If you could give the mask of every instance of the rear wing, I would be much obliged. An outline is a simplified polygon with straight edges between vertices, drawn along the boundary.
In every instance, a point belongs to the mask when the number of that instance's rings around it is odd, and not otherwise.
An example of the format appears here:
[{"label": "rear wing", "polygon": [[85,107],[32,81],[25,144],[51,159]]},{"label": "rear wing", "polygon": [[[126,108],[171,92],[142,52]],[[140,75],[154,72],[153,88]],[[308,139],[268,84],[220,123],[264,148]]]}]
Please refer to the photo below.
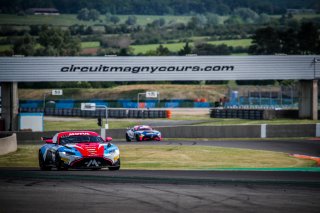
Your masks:
[{"label": "rear wing", "polygon": [[45,142],[46,143],[53,143],[52,137],[41,137],[41,140]]}]

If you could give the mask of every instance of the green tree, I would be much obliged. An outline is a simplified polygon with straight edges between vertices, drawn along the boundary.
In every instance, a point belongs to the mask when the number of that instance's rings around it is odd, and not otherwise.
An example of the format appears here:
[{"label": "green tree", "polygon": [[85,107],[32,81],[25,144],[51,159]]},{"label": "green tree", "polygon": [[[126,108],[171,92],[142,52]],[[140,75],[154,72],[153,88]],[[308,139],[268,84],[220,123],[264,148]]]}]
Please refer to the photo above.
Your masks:
[{"label": "green tree", "polygon": [[86,8],[82,8],[79,12],[78,10],[77,19],[81,20],[85,20],[86,21],[90,20],[89,14],[89,10]]},{"label": "green tree", "polygon": [[35,54],[35,43],[36,43],[34,38],[29,34],[25,34],[23,37],[18,39],[14,42],[13,49],[14,54],[17,55],[31,56]]},{"label": "green tree", "polygon": [[207,16],[201,15],[195,15],[197,16],[192,16],[189,22],[188,23],[188,28],[191,29],[203,29],[206,25],[208,21],[206,17]]},{"label": "green tree", "polygon": [[193,53],[192,52],[192,50],[190,46],[189,47],[189,42],[187,41],[182,49],[179,50],[178,54],[181,55],[185,55]]},{"label": "green tree", "polygon": [[271,27],[266,27],[268,28],[264,28],[258,29],[252,37],[252,43],[254,44],[249,47],[249,53],[253,54],[262,55],[264,54],[267,55],[278,53],[282,52],[281,48],[281,44],[278,32],[273,28]]},{"label": "green tree", "polygon": [[116,24],[120,22],[120,18],[118,16],[112,15],[107,19],[114,24]]},{"label": "green tree", "polygon": [[200,43],[196,44],[194,49],[193,52],[194,54],[201,55],[229,55],[231,54],[230,50],[227,45],[223,44],[219,45],[215,45],[206,43]]},{"label": "green tree", "polygon": [[38,55],[43,55],[64,56],[69,56],[78,55],[80,50],[80,39],[72,37],[70,31],[68,30],[62,30],[58,28],[50,28],[46,26],[42,26],[42,30],[39,34],[38,42],[43,46],[38,51]]},{"label": "green tree", "polygon": [[165,56],[170,55],[170,52],[168,48],[163,46],[161,43],[156,50],[156,52],[155,50],[156,55],[161,56]]},{"label": "green tree", "polygon": [[235,16],[239,16],[243,20],[248,23],[253,23],[257,21],[259,17],[259,15],[254,11],[248,8],[236,8],[233,13]]},{"label": "green tree", "polygon": [[100,15],[99,11],[95,9],[90,9],[88,15],[89,20],[91,20],[95,21],[99,19]]},{"label": "green tree", "polygon": [[297,38],[297,34],[294,30],[290,28],[290,29],[283,31],[279,32],[279,35],[281,43],[281,47],[282,51],[280,52],[287,54],[299,54],[299,48]]},{"label": "green tree", "polygon": [[135,25],[137,21],[137,17],[135,16],[128,16],[128,17],[125,23],[128,25]]},{"label": "green tree", "polygon": [[307,23],[302,23],[302,24],[298,33],[299,48],[302,54],[309,54],[320,53],[320,34],[318,28],[311,22],[305,22]]},{"label": "green tree", "polygon": [[219,16],[217,14],[211,13],[207,13],[205,16],[207,20],[207,25],[210,26],[215,26],[219,25]]}]

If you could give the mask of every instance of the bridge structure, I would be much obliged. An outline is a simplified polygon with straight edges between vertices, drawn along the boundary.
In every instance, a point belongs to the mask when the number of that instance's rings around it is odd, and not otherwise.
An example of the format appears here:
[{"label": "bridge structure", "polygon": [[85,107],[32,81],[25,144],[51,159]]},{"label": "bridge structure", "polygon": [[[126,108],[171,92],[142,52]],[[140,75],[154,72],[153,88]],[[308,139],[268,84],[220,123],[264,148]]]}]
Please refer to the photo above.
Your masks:
[{"label": "bridge structure", "polygon": [[5,131],[13,131],[17,130],[18,122],[18,82],[56,82],[79,81],[189,81],[216,80],[299,80],[299,117],[318,120],[318,80],[320,76],[320,55],[273,55],[271,56],[166,56],[134,57],[130,56],[126,57],[14,57],[0,57],[0,79],[2,99],[2,117],[5,121]]}]

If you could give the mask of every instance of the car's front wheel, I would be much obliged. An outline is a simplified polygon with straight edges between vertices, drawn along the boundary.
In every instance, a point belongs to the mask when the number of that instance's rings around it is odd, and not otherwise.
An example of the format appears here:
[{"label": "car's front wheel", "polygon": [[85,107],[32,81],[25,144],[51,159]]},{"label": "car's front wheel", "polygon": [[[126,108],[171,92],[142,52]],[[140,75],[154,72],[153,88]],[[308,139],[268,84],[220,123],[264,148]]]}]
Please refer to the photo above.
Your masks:
[{"label": "car's front wheel", "polygon": [[64,164],[64,163],[61,159],[60,154],[59,156],[59,152],[56,152],[55,161],[57,170],[68,170],[68,169]]},{"label": "car's front wheel", "polygon": [[127,142],[131,142],[131,139],[127,133],[126,135],[126,140]]},{"label": "car's front wheel", "polygon": [[109,167],[110,172],[111,171],[115,171],[120,169],[120,158],[115,165],[111,167]]},{"label": "car's front wheel", "polygon": [[141,137],[138,135],[136,135],[136,140],[138,141],[142,141],[142,137]]},{"label": "car's front wheel", "polygon": [[40,170],[44,171],[48,171],[51,170],[52,167],[45,164],[45,162],[42,155],[41,151],[39,151],[39,153],[38,157]]}]

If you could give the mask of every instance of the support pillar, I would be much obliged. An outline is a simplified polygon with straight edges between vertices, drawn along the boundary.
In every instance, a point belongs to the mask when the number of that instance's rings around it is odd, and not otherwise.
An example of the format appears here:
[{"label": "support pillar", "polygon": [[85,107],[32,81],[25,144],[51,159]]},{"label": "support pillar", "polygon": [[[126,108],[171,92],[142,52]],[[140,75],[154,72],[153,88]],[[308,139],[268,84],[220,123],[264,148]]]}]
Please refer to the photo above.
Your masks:
[{"label": "support pillar", "polygon": [[302,80],[300,81],[299,94],[299,118],[305,118],[315,120],[319,119],[318,118],[318,81],[316,80]]},{"label": "support pillar", "polygon": [[5,121],[5,131],[14,131],[18,130],[18,105],[19,107],[18,101],[19,103],[18,96],[18,86],[17,82],[2,82],[1,85],[2,106],[2,117]]}]

